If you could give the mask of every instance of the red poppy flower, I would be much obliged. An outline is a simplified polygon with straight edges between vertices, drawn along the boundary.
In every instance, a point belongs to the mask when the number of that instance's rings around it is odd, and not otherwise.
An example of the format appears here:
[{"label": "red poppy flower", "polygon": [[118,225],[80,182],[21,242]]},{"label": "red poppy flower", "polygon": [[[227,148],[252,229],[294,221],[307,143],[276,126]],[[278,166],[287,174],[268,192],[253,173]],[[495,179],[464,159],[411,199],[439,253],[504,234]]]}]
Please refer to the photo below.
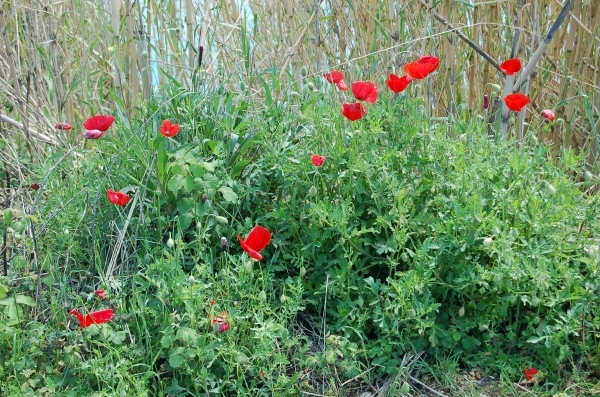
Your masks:
[{"label": "red poppy flower", "polygon": [[359,81],[352,83],[352,92],[356,99],[360,100],[365,101],[373,105],[377,99],[378,95],[378,89],[374,84],[370,82],[365,82]]},{"label": "red poppy flower", "polygon": [[512,111],[518,112],[522,110],[524,106],[526,106],[529,102],[529,98],[523,94],[518,93],[516,94],[510,94],[503,98],[507,107]]},{"label": "red poppy flower", "polygon": [[524,370],[526,379],[528,380],[532,380],[533,379],[535,375],[539,373],[539,370],[533,367],[531,368],[527,368]]},{"label": "red poppy flower", "polygon": [[92,129],[94,130],[86,130],[84,133],[84,138],[89,139],[97,139],[101,137],[104,133],[103,131],[96,129]]},{"label": "red poppy flower", "polygon": [[181,127],[177,124],[173,124],[170,120],[164,120],[159,128],[160,133],[164,136],[170,138],[174,136],[179,132],[180,128]]},{"label": "red poppy flower", "polygon": [[506,61],[500,65],[499,64],[500,68],[506,75],[511,76],[520,71],[521,69],[521,63],[519,59],[515,58]]},{"label": "red poppy flower", "polygon": [[337,86],[339,90],[344,91],[348,90],[349,88],[347,84],[346,84],[344,80],[340,80],[336,85]]},{"label": "red poppy flower", "polygon": [[412,62],[404,66],[404,71],[410,76],[414,79],[422,79],[426,77],[431,73],[436,70],[439,65],[439,58],[434,56],[425,56],[418,58],[417,62]]},{"label": "red poppy flower", "polygon": [[243,250],[247,252],[252,258],[258,260],[262,260],[263,258],[259,251],[263,250],[269,243],[271,239],[271,233],[265,228],[261,226],[255,226],[244,240],[238,234],[237,237]]},{"label": "red poppy flower", "polygon": [[546,109],[542,111],[541,116],[550,121],[554,121],[555,117],[555,115],[554,111],[549,109]]},{"label": "red poppy flower", "polygon": [[107,189],[107,197],[110,202],[116,205],[123,206],[127,205],[127,204],[130,200],[129,196],[121,192],[115,191],[111,189]]},{"label": "red poppy flower", "polygon": [[94,293],[99,299],[104,300],[106,299],[106,292],[103,290],[96,290]]},{"label": "red poppy flower", "polygon": [[320,167],[324,164],[326,157],[317,155],[311,155],[311,157],[310,157],[313,164],[314,165],[318,167]]},{"label": "red poppy flower", "polygon": [[327,81],[333,84],[337,84],[341,81],[343,81],[343,73],[339,71],[334,71],[332,72],[323,74]]},{"label": "red poppy flower", "polygon": [[217,333],[221,333],[226,331],[229,330],[230,326],[228,319],[228,314],[225,310],[224,312],[223,310],[222,315],[217,315],[213,318],[211,314],[210,313],[208,314],[209,320],[211,323],[213,331]]},{"label": "red poppy flower", "polygon": [[405,76],[399,77],[394,74],[390,74],[389,79],[387,82],[388,87],[395,93],[399,93],[405,90],[413,79],[413,78],[408,75],[403,75]]},{"label": "red poppy flower", "polygon": [[107,131],[115,120],[114,116],[108,115],[98,115],[87,119],[83,124],[86,130],[99,130],[103,132]]},{"label": "red poppy flower", "polygon": [[31,189],[36,191],[40,189],[40,185],[36,183],[34,183],[30,185],[30,187]]},{"label": "red poppy flower", "polygon": [[366,110],[365,106],[361,103],[344,103],[342,107],[342,114],[351,121],[355,121],[360,119],[366,115]]},{"label": "red poppy flower", "polygon": [[72,128],[73,127],[69,124],[65,122],[61,122],[61,123],[56,124],[54,128],[60,130],[71,130]]},{"label": "red poppy flower", "polygon": [[75,315],[77,318],[81,327],[84,328],[94,324],[100,324],[105,323],[109,321],[113,318],[114,314],[114,309],[106,309],[90,313],[85,316],[79,312],[75,309],[72,309],[69,313],[69,315]]}]

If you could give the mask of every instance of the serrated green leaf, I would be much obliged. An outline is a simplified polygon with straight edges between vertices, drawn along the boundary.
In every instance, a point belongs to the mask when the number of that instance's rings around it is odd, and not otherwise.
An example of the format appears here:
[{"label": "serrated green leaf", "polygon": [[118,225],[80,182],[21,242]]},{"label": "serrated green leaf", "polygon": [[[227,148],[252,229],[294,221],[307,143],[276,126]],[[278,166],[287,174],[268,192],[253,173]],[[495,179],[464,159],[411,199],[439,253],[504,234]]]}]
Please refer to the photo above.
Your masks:
[{"label": "serrated green leaf", "polygon": [[127,332],[125,331],[119,331],[117,332],[111,332],[109,338],[110,341],[116,345],[122,345],[125,340]]},{"label": "serrated green leaf", "polygon": [[175,195],[176,195],[183,185],[183,181],[184,177],[181,175],[174,175],[169,181],[167,185],[168,190],[170,191]]},{"label": "serrated green leaf", "polygon": [[202,161],[199,165],[205,169],[210,172],[213,172],[215,169],[216,168],[215,163],[203,162]]},{"label": "serrated green leaf", "polygon": [[238,198],[237,194],[229,187],[227,186],[223,186],[218,189],[219,192],[221,192],[225,200],[230,203],[236,203],[238,199]]},{"label": "serrated green leaf", "polygon": [[184,190],[187,193],[189,193],[193,191],[195,186],[194,178],[192,176],[188,175],[184,177],[182,182]]},{"label": "serrated green leaf", "polygon": [[169,363],[172,368],[177,368],[181,366],[184,362],[184,358],[183,355],[179,354],[172,354],[169,358]]}]

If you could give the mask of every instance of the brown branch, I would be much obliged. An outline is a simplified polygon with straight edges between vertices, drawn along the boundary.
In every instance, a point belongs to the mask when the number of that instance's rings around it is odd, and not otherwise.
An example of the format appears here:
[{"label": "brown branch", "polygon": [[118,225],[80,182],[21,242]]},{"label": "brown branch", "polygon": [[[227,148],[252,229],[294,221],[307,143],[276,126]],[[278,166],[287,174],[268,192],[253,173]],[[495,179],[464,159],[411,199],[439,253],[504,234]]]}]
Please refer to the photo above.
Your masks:
[{"label": "brown branch", "polygon": [[442,16],[432,9],[422,0],[418,0],[421,4],[424,7],[431,12],[435,19],[436,19],[443,24],[474,50],[484,58],[496,69],[500,72],[503,73],[500,69],[499,64],[484,50],[472,41],[456,28]]},{"label": "brown branch", "polygon": [[536,51],[529,61],[526,68],[523,71],[518,79],[513,86],[513,92],[517,92],[522,84],[529,78],[536,64],[541,58],[543,54],[573,6],[575,0],[568,0],[563,7],[561,12]]}]

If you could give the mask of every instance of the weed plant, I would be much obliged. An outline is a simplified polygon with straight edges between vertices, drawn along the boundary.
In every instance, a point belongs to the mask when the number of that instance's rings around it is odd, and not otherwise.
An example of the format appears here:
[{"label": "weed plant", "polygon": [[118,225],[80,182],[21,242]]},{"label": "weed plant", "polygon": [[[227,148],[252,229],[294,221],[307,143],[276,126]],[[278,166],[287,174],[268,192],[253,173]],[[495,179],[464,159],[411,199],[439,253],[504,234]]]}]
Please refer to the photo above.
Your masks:
[{"label": "weed plant", "polygon": [[[406,354],[424,353],[426,363],[450,358],[463,367],[481,367],[509,382],[519,381],[526,367],[536,366],[542,372],[539,383],[527,385],[540,394],[560,390],[571,373],[598,373],[598,265],[599,257],[597,196],[587,197],[572,176],[584,169],[580,157],[565,150],[558,168],[548,148],[533,141],[525,144],[489,138],[486,125],[471,113],[431,121],[422,100],[385,93],[364,119],[351,123],[340,115],[334,87],[300,90],[283,101],[270,99],[261,107],[244,91],[185,89],[173,81],[136,113],[130,113],[117,97],[116,123],[102,139],[86,141],[82,150],[47,158],[30,182],[42,184],[38,192],[21,185],[22,210],[4,209],[1,230],[16,254],[8,259],[8,275],[0,280],[0,389],[3,395],[137,395],[193,396],[226,395],[273,396],[298,395],[302,391],[342,396],[403,372]],[[261,262],[254,262],[240,249],[236,238],[260,223],[274,234]],[[109,306],[116,310],[113,321],[81,329],[68,313],[74,306],[88,311]],[[104,196],[109,187],[133,197],[127,207],[114,206]],[[163,119],[182,125],[178,135],[168,140],[157,132]],[[212,320],[226,316],[230,329],[218,333]],[[322,166],[314,166],[310,158],[314,154],[326,157]],[[97,299],[94,290],[106,290],[107,300]]]}]

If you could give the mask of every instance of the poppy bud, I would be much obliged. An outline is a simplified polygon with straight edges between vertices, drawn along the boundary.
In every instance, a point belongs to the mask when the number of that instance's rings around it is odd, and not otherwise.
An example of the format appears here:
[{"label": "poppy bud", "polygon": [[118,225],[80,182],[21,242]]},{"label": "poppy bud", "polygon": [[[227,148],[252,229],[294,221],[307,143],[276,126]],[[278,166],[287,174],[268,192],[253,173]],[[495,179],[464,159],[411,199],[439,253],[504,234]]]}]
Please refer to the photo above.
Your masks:
[{"label": "poppy bud", "polygon": [[548,194],[550,195],[554,195],[556,193],[556,189],[552,184],[548,183],[546,183],[547,187]]},{"label": "poppy bud", "polygon": [[221,224],[228,224],[228,219],[224,217],[216,215],[214,217],[216,221],[220,223]]},{"label": "poppy bud", "polygon": [[500,85],[496,84],[490,84],[491,88],[492,86],[492,91],[495,92],[500,92],[502,89]]},{"label": "poppy bud", "polygon": [[492,231],[492,232],[494,235],[498,235],[500,234],[500,230],[497,226],[493,226]]},{"label": "poppy bud", "polygon": [[206,202],[208,197],[207,196],[206,194],[203,194],[201,199],[202,201],[202,203],[205,203]]},{"label": "poppy bud", "polygon": [[317,189],[314,185],[309,188],[308,194],[313,197],[317,196]]},{"label": "poppy bud", "polygon": [[553,110],[549,109],[546,109],[542,111],[541,116],[550,121],[554,121],[555,117],[555,114]]},{"label": "poppy bud", "polygon": [[172,248],[174,245],[174,240],[171,238],[168,239],[166,244],[168,248]]},{"label": "poppy bud", "polygon": [[247,261],[244,263],[244,267],[248,272],[252,272],[253,268],[253,261]]},{"label": "poppy bud", "polygon": [[466,143],[467,141],[467,139],[466,134],[461,134],[459,138],[462,143]]},{"label": "poppy bud", "polygon": [[303,265],[300,269],[299,273],[300,275],[300,277],[304,277],[306,273],[306,270],[304,266]]},{"label": "poppy bud", "polygon": [[260,291],[260,292],[258,296],[259,301],[264,302],[266,301],[266,295],[265,291]]},{"label": "poppy bud", "polygon": [[301,75],[304,77],[306,77],[307,73],[307,71],[306,67],[303,66],[301,69]]},{"label": "poppy bud", "polygon": [[489,237],[488,237],[483,240],[483,245],[487,247],[487,246],[491,245],[491,244],[493,241],[493,239]]},{"label": "poppy bud", "polygon": [[281,303],[285,303],[287,299],[286,295],[283,295],[283,293],[280,297],[280,301]]},{"label": "poppy bud", "polygon": [[465,311],[464,307],[461,307],[458,312],[458,314],[461,318],[463,315],[464,317]]},{"label": "poppy bud", "polygon": [[146,51],[142,51],[142,57],[145,59],[149,58],[148,57],[148,52]]},{"label": "poppy bud", "polygon": [[228,243],[227,238],[225,237],[221,237],[221,247],[222,251],[225,251],[227,247]]},{"label": "poppy bud", "polygon": [[483,107],[484,109],[488,109],[490,104],[489,96],[486,93],[483,98]]},{"label": "poppy bud", "polygon": [[313,82],[308,82],[307,84],[307,88],[312,91],[316,90],[315,89],[315,86]]},{"label": "poppy bud", "polygon": [[195,282],[195,277],[192,275],[190,275],[188,279],[188,281],[193,282]]}]

